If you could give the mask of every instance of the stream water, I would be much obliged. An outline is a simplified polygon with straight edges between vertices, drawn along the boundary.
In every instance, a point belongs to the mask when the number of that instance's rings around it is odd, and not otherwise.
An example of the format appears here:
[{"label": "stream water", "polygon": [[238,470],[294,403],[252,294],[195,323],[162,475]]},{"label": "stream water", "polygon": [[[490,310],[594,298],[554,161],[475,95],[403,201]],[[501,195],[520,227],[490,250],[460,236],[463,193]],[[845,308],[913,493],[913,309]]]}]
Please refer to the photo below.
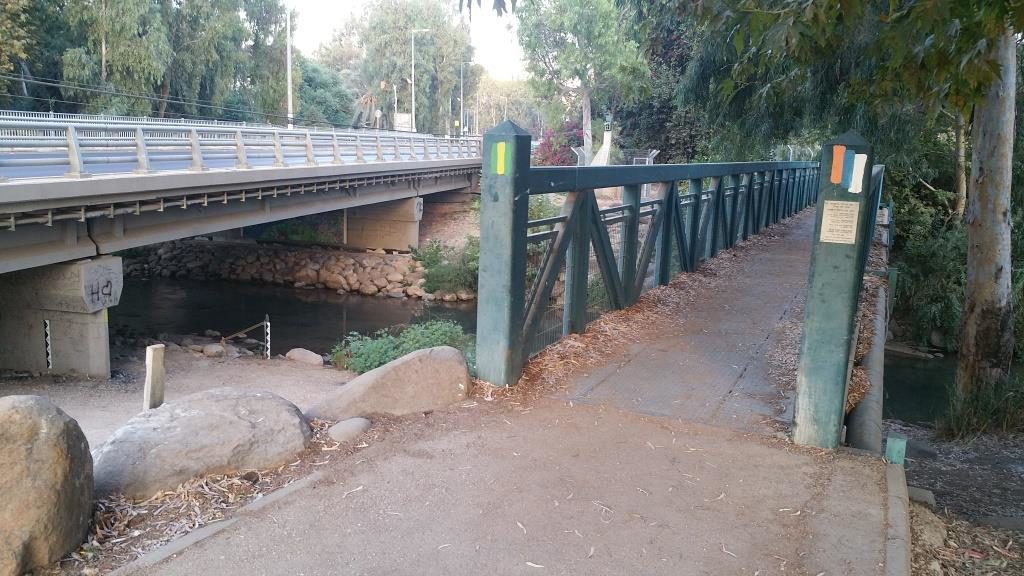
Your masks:
[{"label": "stream water", "polygon": [[[120,304],[109,311],[112,332],[125,332],[153,338],[160,334],[201,334],[208,328],[227,335],[262,321],[265,314],[269,314],[271,321],[271,346],[274,353],[283,353],[294,347],[301,347],[325,354],[349,332],[370,333],[397,325],[433,319],[451,319],[462,325],[467,332],[475,332],[476,303],[443,303],[337,294],[327,290],[307,290],[260,284],[196,281],[155,278],[146,280],[126,278]],[[252,336],[262,340],[262,330],[256,330]]]},{"label": "stream water", "polygon": [[[209,328],[226,335],[260,322],[266,313],[271,317],[273,352],[282,353],[293,347],[303,347],[325,354],[350,331],[366,334],[390,327],[433,319],[455,320],[469,333],[476,333],[476,303],[443,303],[337,294],[326,290],[307,290],[260,284],[200,281],[155,278],[146,280],[126,279],[120,304],[110,310],[110,325],[114,333],[125,332],[147,337],[156,337],[160,334],[200,334]],[[954,379],[956,356],[920,360],[888,352],[885,361],[884,417],[915,423],[932,423],[944,414],[948,406],[948,389]],[[262,330],[256,330],[252,336],[262,340]]]}]

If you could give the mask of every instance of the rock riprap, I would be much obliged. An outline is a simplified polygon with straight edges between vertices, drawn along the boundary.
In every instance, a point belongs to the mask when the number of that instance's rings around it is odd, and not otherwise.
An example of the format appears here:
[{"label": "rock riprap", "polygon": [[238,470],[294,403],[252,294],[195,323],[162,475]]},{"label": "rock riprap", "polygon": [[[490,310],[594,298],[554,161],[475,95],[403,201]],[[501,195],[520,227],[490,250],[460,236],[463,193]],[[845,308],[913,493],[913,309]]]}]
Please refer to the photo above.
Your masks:
[{"label": "rock riprap", "polygon": [[78,548],[88,533],[93,507],[93,464],[87,441],[77,422],[43,396],[7,396],[0,399],[0,477],[0,574],[21,574],[51,563]]},{"label": "rock riprap", "polygon": [[300,288],[321,288],[343,293],[431,299],[440,299],[447,294],[449,301],[472,300],[476,295],[469,291],[460,291],[459,295],[447,293],[430,294],[425,289],[425,269],[408,254],[358,253],[319,247],[307,248],[262,244],[240,245],[236,243],[222,243],[194,238],[175,241],[144,248],[140,256],[126,258],[124,262],[125,275],[135,277],[155,276],[168,278],[215,279],[288,285]]},{"label": "rock riprap", "polygon": [[272,468],[291,461],[310,441],[313,432],[298,407],[271,392],[218,388],[190,395],[137,415],[117,431],[95,454],[96,491],[101,495],[119,492],[133,499],[144,499],[164,490],[172,490],[182,483],[196,476],[242,470]]},{"label": "rock riprap", "polygon": [[360,375],[323,399],[306,413],[308,417],[330,420],[341,420],[377,413],[399,416],[443,408],[466,398],[470,384],[470,378],[465,360],[461,352],[453,347],[442,346],[415,351],[384,365]]}]

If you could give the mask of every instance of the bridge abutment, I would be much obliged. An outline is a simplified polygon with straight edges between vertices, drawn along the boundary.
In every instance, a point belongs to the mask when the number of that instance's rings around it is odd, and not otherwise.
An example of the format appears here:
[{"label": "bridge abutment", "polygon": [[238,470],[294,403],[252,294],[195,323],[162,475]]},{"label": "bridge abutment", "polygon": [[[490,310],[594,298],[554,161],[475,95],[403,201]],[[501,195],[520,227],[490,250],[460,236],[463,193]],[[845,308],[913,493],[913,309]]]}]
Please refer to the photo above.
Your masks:
[{"label": "bridge abutment", "polygon": [[395,201],[349,209],[346,219],[346,244],[362,248],[378,248],[398,250],[407,250],[411,247],[419,248],[419,230],[423,212],[423,198],[415,197]]},{"label": "bridge abutment", "polygon": [[0,368],[35,372],[74,373],[104,379],[110,377],[110,358],[107,309],[118,304],[123,286],[121,257],[105,256],[88,260],[44,266],[0,275]]}]

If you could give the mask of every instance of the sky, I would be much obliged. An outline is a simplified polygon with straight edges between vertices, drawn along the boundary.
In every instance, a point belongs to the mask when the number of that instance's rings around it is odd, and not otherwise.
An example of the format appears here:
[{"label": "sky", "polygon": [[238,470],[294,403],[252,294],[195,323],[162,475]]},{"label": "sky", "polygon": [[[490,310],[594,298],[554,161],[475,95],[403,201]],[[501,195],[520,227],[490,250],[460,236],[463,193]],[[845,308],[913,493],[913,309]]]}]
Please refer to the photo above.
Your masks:
[{"label": "sky", "polygon": [[[522,53],[514,30],[508,28],[515,25],[515,17],[508,14],[500,18],[489,8],[490,1],[484,1],[480,7],[474,6],[471,28],[471,42],[475,49],[475,61],[484,66],[491,77],[502,80],[525,79],[522,61]],[[311,57],[319,45],[330,40],[334,32],[350,14],[360,14],[370,0],[283,0],[287,6],[298,11],[297,29],[293,38],[293,45],[304,54]],[[449,2],[454,6],[454,0],[439,0]],[[463,17],[468,19],[468,13],[463,13]]]}]

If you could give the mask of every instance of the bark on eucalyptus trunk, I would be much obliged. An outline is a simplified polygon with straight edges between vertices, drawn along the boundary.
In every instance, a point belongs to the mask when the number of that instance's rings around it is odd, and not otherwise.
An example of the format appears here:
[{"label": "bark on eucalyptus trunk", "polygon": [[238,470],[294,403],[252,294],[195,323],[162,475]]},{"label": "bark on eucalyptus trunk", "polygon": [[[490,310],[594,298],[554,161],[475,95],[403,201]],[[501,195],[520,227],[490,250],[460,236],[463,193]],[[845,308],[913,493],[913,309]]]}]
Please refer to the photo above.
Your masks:
[{"label": "bark on eucalyptus trunk", "polygon": [[955,187],[955,215],[957,221],[961,221],[964,216],[967,200],[966,150],[966,122],[962,111],[957,111],[955,118],[955,127],[956,153],[954,181]]},{"label": "bark on eucalyptus trunk", "polygon": [[959,358],[956,381],[959,398],[966,398],[988,387],[1003,384],[1008,379],[1014,343],[1011,295],[1011,212],[1010,207],[1016,83],[1016,46],[1014,34],[1007,32],[993,43],[991,55],[1001,69],[1001,78],[992,85],[984,99],[976,105],[973,127],[973,152],[966,221],[968,236],[967,277]]},{"label": "bark on eucalyptus trunk", "polygon": [[593,158],[592,110],[592,105],[590,91],[583,91],[582,95],[583,135],[583,145],[585,157],[585,165],[589,166]]}]

